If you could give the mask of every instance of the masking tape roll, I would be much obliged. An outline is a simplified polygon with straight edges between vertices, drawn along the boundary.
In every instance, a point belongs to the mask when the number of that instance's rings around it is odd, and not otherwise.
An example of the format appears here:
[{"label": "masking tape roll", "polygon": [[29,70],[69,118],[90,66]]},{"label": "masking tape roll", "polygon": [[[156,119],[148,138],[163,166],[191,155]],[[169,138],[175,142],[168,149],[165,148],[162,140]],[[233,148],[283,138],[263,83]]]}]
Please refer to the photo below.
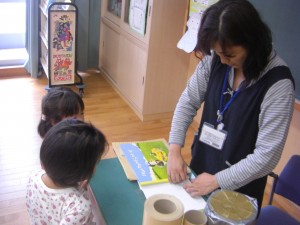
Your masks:
[{"label": "masking tape roll", "polygon": [[180,200],[175,197],[175,196],[164,194],[158,194],[150,197],[145,201],[144,208],[143,221],[143,225],[181,225],[182,223],[184,212],[184,207]]}]

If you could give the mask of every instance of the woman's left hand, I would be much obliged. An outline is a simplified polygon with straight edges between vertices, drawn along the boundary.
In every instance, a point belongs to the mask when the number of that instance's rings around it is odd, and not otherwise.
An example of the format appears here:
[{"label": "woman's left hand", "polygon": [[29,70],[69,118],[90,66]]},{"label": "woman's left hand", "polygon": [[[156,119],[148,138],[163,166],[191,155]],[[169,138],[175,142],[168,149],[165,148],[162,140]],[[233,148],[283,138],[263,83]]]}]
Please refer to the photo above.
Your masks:
[{"label": "woman's left hand", "polygon": [[185,190],[193,197],[206,195],[210,193],[219,187],[217,180],[215,176],[207,173],[203,173],[199,175],[194,179],[190,181],[192,182],[190,183],[186,183],[184,186]]}]

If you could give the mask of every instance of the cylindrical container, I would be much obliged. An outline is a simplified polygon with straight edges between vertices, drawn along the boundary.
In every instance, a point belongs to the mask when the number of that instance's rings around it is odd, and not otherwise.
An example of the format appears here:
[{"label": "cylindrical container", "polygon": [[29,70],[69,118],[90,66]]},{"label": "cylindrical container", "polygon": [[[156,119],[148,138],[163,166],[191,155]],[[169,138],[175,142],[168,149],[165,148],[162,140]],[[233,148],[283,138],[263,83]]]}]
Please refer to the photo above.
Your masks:
[{"label": "cylindrical container", "polygon": [[207,217],[204,212],[205,211],[199,210],[190,210],[186,212],[185,212],[183,221],[183,225],[206,225],[207,223]]},{"label": "cylindrical container", "polygon": [[251,225],[255,224],[257,213],[257,200],[246,195],[234,191],[226,190],[217,190],[211,194],[207,201],[207,204],[205,208],[205,213],[208,219],[207,225]]},{"label": "cylindrical container", "polygon": [[184,212],[184,207],[180,200],[175,197],[175,196],[163,194],[158,194],[150,197],[145,201],[144,208],[143,221],[143,225],[181,225],[182,223]]}]

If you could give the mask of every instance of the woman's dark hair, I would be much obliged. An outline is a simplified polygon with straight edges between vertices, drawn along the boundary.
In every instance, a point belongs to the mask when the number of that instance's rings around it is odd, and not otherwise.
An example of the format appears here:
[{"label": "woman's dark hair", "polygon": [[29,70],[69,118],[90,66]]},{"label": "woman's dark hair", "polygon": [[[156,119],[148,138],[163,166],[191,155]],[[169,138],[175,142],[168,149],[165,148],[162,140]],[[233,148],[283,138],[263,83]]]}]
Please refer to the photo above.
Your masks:
[{"label": "woman's dark hair", "polygon": [[77,187],[79,182],[90,179],[94,173],[95,167],[108,146],[106,139],[102,132],[89,123],[74,119],[65,119],[55,125],[46,133],[40,149],[40,160],[47,174],[56,185],[63,187]]},{"label": "woman's dark hair", "polygon": [[210,55],[211,47],[217,41],[225,52],[227,47],[236,46],[242,46],[249,52],[243,66],[243,71],[247,83],[252,79],[257,79],[269,61],[269,57],[272,50],[272,37],[271,32],[267,25],[263,22],[254,6],[246,0],[220,0],[220,1],[209,7],[204,13],[201,20],[200,28],[198,34],[198,41],[194,51],[207,55]]},{"label": "woman's dark hair", "polygon": [[84,103],[80,95],[71,89],[66,87],[55,87],[50,89],[47,94],[43,97],[41,105],[41,115],[42,113],[41,119],[38,125],[38,131],[39,135],[43,138],[50,128],[55,124],[59,122],[64,118],[76,115],[84,111]]}]

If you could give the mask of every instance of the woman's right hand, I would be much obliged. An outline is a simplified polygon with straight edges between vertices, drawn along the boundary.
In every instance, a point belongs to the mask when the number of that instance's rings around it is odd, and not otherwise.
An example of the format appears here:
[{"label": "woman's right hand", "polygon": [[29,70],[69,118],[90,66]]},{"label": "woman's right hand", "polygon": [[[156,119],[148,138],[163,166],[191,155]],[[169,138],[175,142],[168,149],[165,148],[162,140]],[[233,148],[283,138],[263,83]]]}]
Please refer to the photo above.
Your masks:
[{"label": "woman's right hand", "polygon": [[181,154],[181,148],[179,145],[175,144],[171,144],[169,150],[167,166],[167,170],[169,182],[174,183],[179,183],[187,179],[187,166]]}]

